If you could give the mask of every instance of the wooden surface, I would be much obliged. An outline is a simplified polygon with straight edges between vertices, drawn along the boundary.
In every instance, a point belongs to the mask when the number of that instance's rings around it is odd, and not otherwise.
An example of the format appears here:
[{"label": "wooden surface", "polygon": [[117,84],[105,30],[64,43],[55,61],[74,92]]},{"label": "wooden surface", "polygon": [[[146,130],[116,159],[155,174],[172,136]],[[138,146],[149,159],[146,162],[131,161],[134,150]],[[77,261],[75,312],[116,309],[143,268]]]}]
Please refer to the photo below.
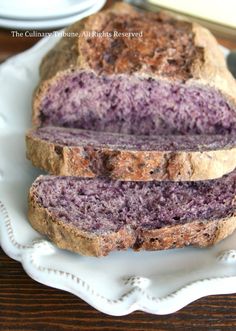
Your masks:
[{"label": "wooden surface", "polygon": [[[159,330],[199,330],[197,331],[208,330],[216,331],[221,330],[236,330],[236,295],[229,295],[213,296],[201,299],[187,306],[177,313],[166,316],[157,316],[139,312],[133,313],[127,316],[119,317],[113,317],[105,315],[92,308],[86,303],[71,294],[44,286],[34,281],[27,276],[23,270],[21,264],[12,260],[8,257],[0,249],[0,331],[19,330],[26,331],[30,330],[43,331],[54,331],[61,330],[65,331],[74,330],[123,330]],[[13,38],[8,30],[0,29],[0,62],[11,56],[31,47],[40,38]],[[230,48],[236,48],[236,41],[235,42],[220,39],[220,43]]]},{"label": "wooden surface", "polygon": [[103,314],[90,307],[89,305],[73,295],[62,291],[47,287],[36,282],[29,278],[24,272],[20,263],[14,261],[9,258],[1,251],[0,256],[0,331],[17,330],[53,331],[88,330],[114,331],[143,330],[169,330],[167,331],[178,330],[182,331],[189,330],[197,331],[210,330],[214,331],[223,330],[236,330],[236,295],[229,295],[213,296],[201,299],[189,305],[178,312],[167,316],[157,316],[140,312],[135,312],[129,315],[121,317],[114,317]]}]

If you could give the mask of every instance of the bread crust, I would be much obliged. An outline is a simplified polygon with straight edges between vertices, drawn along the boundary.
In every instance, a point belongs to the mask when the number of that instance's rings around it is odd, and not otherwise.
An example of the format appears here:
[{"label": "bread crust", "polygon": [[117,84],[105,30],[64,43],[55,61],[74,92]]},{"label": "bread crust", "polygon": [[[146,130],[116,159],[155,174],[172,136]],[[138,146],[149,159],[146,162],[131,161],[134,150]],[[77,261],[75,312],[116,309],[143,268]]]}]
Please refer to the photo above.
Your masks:
[{"label": "bread crust", "polygon": [[112,149],[108,147],[79,146],[65,146],[48,142],[33,136],[30,130],[26,136],[27,158],[31,161],[33,165],[46,171],[54,175],[70,176],[89,177],[105,176],[118,180],[144,181],[157,180],[190,181],[203,180],[218,178],[232,171],[236,168],[236,146],[229,149],[224,149],[204,151],[141,151],[116,149]]},{"label": "bread crust", "polygon": [[[236,81],[227,69],[225,60],[222,53],[219,48],[216,40],[212,34],[206,29],[195,23],[188,22],[186,19],[180,22],[189,26],[189,33],[193,33],[193,43],[196,49],[192,60],[187,70],[188,75],[182,77],[187,85],[191,85],[196,84],[209,86],[218,90],[227,98],[234,108],[236,108]],[[105,67],[101,69],[96,66],[95,60],[89,62],[86,56],[89,50],[85,46],[85,38],[71,37],[63,37],[59,42],[44,58],[40,67],[40,74],[41,80],[33,98],[33,118],[32,116],[33,125],[39,126],[41,122],[40,117],[40,104],[43,97],[46,94],[49,87],[54,84],[63,76],[71,72],[83,70],[91,71],[96,74],[100,74]],[[107,15],[129,15],[129,17],[135,17],[139,14],[131,6],[123,3],[119,3],[108,9],[103,11],[75,23],[66,30],[67,33],[80,33],[84,31],[95,30],[102,27]],[[181,79],[181,71],[177,74],[166,76],[156,71],[158,66],[154,65],[151,70],[144,66],[137,68],[132,73],[126,63],[133,63],[135,56],[130,54],[131,59],[122,58],[122,53],[119,57],[119,63],[125,64],[118,67],[113,63],[109,63],[109,72],[105,74],[133,74],[140,77],[166,80],[171,81]],[[150,45],[155,41],[150,40]],[[146,51],[141,49],[141,54]],[[108,56],[113,55],[109,52]]]},{"label": "bread crust", "polygon": [[236,229],[236,214],[222,219],[216,220],[196,220],[188,223],[171,226],[167,226],[159,229],[151,230],[134,230],[126,227],[116,232],[108,232],[101,235],[81,230],[75,226],[66,224],[63,220],[57,218],[46,209],[39,205],[35,197],[33,188],[29,195],[29,209],[28,214],[29,220],[34,229],[46,236],[56,244],[60,248],[69,250],[82,255],[93,256],[99,257],[108,255],[111,251],[118,250],[125,250],[129,248],[136,250],[163,250],[173,248],[180,248],[191,245],[202,247],[206,247],[214,244],[222,240],[231,234]]}]

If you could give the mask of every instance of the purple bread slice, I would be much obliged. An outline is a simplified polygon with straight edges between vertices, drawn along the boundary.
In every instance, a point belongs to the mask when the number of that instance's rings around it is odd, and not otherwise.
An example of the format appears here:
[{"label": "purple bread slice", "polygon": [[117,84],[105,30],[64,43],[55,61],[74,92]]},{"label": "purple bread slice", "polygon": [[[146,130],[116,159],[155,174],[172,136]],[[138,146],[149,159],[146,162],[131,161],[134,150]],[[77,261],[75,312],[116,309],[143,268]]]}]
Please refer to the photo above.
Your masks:
[{"label": "purple bread slice", "polygon": [[232,171],[236,166],[236,135],[222,135],[152,136],[140,136],[120,134],[55,127],[43,127],[36,129],[30,130],[26,136],[27,156],[32,162],[34,166],[38,167],[54,175],[89,177],[105,176],[113,179],[142,181],[157,180],[203,180],[217,178]]},{"label": "purple bread slice", "polygon": [[82,179],[75,177],[40,176],[32,185],[29,195],[29,219],[33,227],[41,233],[47,236],[58,246],[84,255],[103,256],[114,250],[121,250],[131,248],[138,250],[157,250],[182,247],[190,245],[205,247],[216,243],[232,233],[236,227],[236,171],[217,180],[193,182],[136,182],[110,181],[106,179]]},{"label": "purple bread slice", "polygon": [[[33,123],[37,126],[45,126],[52,125],[92,130],[141,135],[179,134],[219,134],[236,132],[236,83],[227,69],[225,61],[215,39],[210,32],[196,24],[179,20],[163,13],[138,12],[128,5],[119,2],[113,7],[76,23],[67,30],[64,37],[44,58],[40,69],[41,81],[35,93],[33,104]],[[129,37],[126,33],[136,33],[135,37]]]}]

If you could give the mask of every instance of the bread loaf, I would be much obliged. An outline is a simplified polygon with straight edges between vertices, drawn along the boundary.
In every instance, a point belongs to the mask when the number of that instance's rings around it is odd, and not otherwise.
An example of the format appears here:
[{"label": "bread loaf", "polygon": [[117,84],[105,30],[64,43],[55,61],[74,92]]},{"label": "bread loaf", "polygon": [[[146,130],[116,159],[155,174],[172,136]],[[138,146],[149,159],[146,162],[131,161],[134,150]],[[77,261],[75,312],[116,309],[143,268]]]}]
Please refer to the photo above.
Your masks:
[{"label": "bread loaf", "polygon": [[[74,24],[65,31],[65,35],[55,47],[44,58],[40,68],[40,82],[33,99],[33,126],[38,127],[27,134],[27,155],[34,165],[53,173],[67,176],[40,176],[32,185],[29,195],[29,220],[34,228],[49,238],[58,246],[84,255],[104,256],[115,250],[131,249],[138,250],[156,250],[182,247],[192,245],[203,247],[214,244],[232,233],[236,226],[235,197],[236,189],[235,154],[236,113],[236,84],[228,69],[215,39],[210,32],[196,24],[179,20],[164,13],[148,13],[138,12],[128,5],[120,3],[112,7]],[[219,179],[211,179],[231,172]],[[77,176],[98,178],[86,179]]]},{"label": "bread loaf", "polygon": [[98,13],[76,23],[67,29],[65,36],[44,58],[40,70],[41,81],[34,95],[33,108],[33,123],[37,126],[46,126],[51,125],[110,132],[141,135],[180,134],[212,134],[233,133],[236,129],[236,83],[227,69],[225,61],[215,39],[209,31],[194,23],[182,21],[162,13],[138,12],[127,4],[119,3],[109,9]]}]

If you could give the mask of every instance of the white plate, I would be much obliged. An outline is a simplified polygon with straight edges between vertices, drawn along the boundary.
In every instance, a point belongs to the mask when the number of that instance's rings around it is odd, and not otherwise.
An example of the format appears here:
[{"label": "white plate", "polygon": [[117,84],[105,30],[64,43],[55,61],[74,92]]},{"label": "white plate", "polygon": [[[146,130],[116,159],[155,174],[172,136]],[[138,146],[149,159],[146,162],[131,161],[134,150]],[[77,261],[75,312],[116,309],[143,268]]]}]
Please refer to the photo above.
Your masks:
[{"label": "white plate", "polygon": [[207,249],[188,248],[156,252],[144,252],[136,253],[132,251],[120,252],[115,252],[104,258],[83,257],[57,248],[46,239],[33,230],[27,220],[27,192],[30,185],[39,173],[25,158],[24,134],[26,129],[30,127],[31,105],[31,95],[38,81],[38,67],[42,57],[59,39],[52,36],[42,40],[30,50],[9,60],[0,67],[0,149],[1,153],[0,164],[1,181],[0,186],[0,239],[2,248],[10,257],[21,262],[23,267],[30,277],[46,285],[68,291],[83,299],[102,312],[113,315],[124,315],[136,310],[140,310],[156,314],[166,314],[174,312],[202,296],[236,292],[236,233],[214,247]]},{"label": "white plate", "polygon": [[87,9],[95,4],[97,0],[39,0],[41,1],[24,0],[18,1],[20,0],[0,0],[0,16],[3,17],[13,19],[31,19],[29,20],[37,19],[56,18],[71,15]]},{"label": "white plate", "polygon": [[106,2],[106,0],[97,0],[95,4],[91,7],[86,10],[77,13],[72,15],[55,19],[39,20],[19,20],[4,18],[0,18],[0,26],[3,27],[13,29],[38,29],[36,30],[44,29],[48,29],[64,27],[71,24],[72,23],[92,14],[98,11],[103,7]]}]

